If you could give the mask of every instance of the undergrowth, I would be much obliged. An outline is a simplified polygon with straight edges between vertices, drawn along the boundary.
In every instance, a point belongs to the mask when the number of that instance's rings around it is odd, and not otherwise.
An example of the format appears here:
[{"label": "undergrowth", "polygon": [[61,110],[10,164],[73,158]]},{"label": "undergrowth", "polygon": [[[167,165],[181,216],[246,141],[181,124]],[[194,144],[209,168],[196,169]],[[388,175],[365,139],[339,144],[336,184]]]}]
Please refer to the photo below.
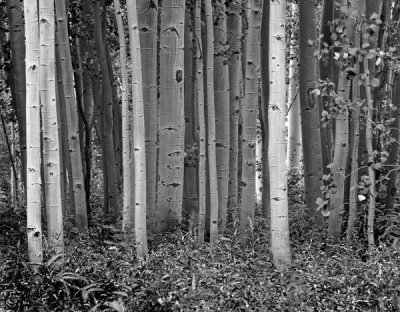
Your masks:
[{"label": "undergrowth", "polygon": [[114,226],[100,224],[96,219],[88,235],[79,235],[72,225],[67,224],[65,241],[66,253],[63,263],[61,255],[51,256],[51,250],[46,250],[44,264],[35,272],[27,260],[24,222],[25,216],[22,210],[1,209],[0,246],[0,311],[205,311],[400,311],[400,251],[393,245],[380,244],[375,251],[366,258],[361,256],[362,246],[357,242],[351,245],[341,244],[329,247],[324,243],[323,234],[308,227],[306,210],[301,191],[302,178],[292,174],[289,183],[290,200],[292,264],[286,271],[280,272],[274,269],[269,246],[267,220],[257,215],[250,239],[250,245],[247,249],[241,248],[237,221],[229,225],[225,236],[213,245],[206,244],[199,246],[189,234],[182,231],[155,236],[149,243],[150,253],[146,262],[141,263],[136,259],[133,235],[123,233]]}]

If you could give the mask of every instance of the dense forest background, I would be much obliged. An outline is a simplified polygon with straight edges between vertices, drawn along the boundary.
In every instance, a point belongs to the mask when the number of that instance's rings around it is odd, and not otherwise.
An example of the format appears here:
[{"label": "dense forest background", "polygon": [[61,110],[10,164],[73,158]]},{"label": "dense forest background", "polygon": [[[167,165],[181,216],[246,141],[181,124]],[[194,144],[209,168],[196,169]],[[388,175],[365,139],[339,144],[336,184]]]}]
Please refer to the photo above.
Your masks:
[{"label": "dense forest background", "polygon": [[400,184],[399,157],[400,131],[399,29],[400,0],[309,0],[295,1],[273,0],[125,0],[4,0],[0,2],[0,130],[0,312],[9,311],[400,311],[400,218],[398,188]]}]

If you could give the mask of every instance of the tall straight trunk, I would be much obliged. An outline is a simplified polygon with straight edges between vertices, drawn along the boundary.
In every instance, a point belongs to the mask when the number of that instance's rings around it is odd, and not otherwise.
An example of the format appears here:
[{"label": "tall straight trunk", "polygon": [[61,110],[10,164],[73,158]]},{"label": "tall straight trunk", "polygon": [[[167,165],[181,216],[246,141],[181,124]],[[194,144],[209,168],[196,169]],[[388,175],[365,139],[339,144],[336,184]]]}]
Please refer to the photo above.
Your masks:
[{"label": "tall straight trunk", "polygon": [[184,24],[185,0],[171,0],[163,3],[161,14],[160,35],[160,85],[159,128],[159,148],[158,171],[159,176],[157,190],[157,222],[156,227],[161,231],[172,230],[181,224],[182,214],[183,181],[184,161],[184,76],[183,72],[184,68]]},{"label": "tall straight trunk", "polygon": [[206,40],[207,44],[206,49],[206,62],[207,66],[206,71],[206,81],[207,121],[207,156],[208,170],[209,200],[208,204],[210,213],[210,242],[213,243],[218,239],[218,224],[219,198],[217,178],[216,137],[215,102],[214,71],[214,24],[213,17],[212,0],[206,0],[205,3],[206,29]]},{"label": "tall straight trunk", "polygon": [[314,0],[304,0],[299,7],[300,36],[299,53],[299,90],[301,110],[302,130],[303,156],[305,192],[305,200],[312,218],[315,225],[322,225],[322,213],[315,211],[315,201],[320,196],[321,190],[320,191],[322,172],[322,158],[319,105],[320,99],[313,91],[315,89],[318,78],[318,59],[314,55],[315,47],[309,44],[317,39],[316,10]]},{"label": "tall straight trunk", "polygon": [[184,188],[183,207],[185,209],[185,214],[189,228],[189,229],[197,228],[198,218],[199,203],[198,200],[198,165],[197,160],[194,154],[196,150],[198,139],[197,133],[198,134],[196,100],[196,91],[194,84],[195,75],[194,56],[194,52],[197,45],[197,41],[194,36],[194,9],[190,10],[187,9],[185,13],[185,57],[184,63],[185,69],[185,84],[184,88],[185,92],[185,119],[186,123],[185,130],[185,146],[187,153],[185,164],[184,181]]},{"label": "tall straight trunk", "polygon": [[11,205],[13,209],[16,209],[18,205],[18,177],[16,160],[15,137],[15,127],[13,122],[11,122],[10,125],[10,143],[9,147],[10,151],[11,169],[10,180],[10,195]]},{"label": "tall straight trunk", "polygon": [[[357,186],[359,177],[358,166],[358,159],[360,135],[360,114],[358,104],[360,101],[360,88],[358,76],[351,81],[351,90],[352,110],[350,126],[352,127],[352,141],[349,147],[351,147],[350,154],[351,152],[350,159],[351,163],[350,170],[349,211],[346,233],[346,238],[349,243],[352,241],[353,231],[357,213],[358,190]],[[353,43],[355,48],[360,49],[361,39],[359,29],[350,30],[349,37],[349,41]],[[360,0],[354,0],[352,3],[353,7],[360,12]],[[359,74],[360,67],[358,62],[355,66],[355,71]]]},{"label": "tall straight trunk", "polygon": [[131,168],[130,164],[131,160],[130,137],[130,115],[128,99],[129,94],[128,90],[129,86],[128,78],[127,59],[127,51],[122,14],[121,6],[119,0],[114,0],[115,15],[118,29],[120,61],[121,75],[122,85],[121,83],[122,111],[121,113],[122,117],[122,172],[123,192],[122,225],[123,229],[128,230],[132,228],[134,224],[134,212],[130,209],[131,201]]},{"label": "tall straight trunk", "polygon": [[[291,36],[289,74],[289,84],[288,101],[289,105],[288,138],[288,142],[287,163],[289,169],[299,169],[301,164],[302,147],[301,136],[301,119],[300,114],[301,114],[299,97],[298,92],[298,71],[297,50],[296,34],[295,36],[296,29],[293,29]],[[298,5],[292,2],[292,15],[294,19],[297,15],[298,11]]]},{"label": "tall straight trunk", "polygon": [[[400,130],[399,132],[400,124],[400,78],[399,73],[393,71],[394,67],[392,61],[390,61],[390,73],[388,81],[393,85],[390,91],[393,103],[397,109],[391,112],[391,118],[395,118],[391,126],[391,136],[398,141],[393,143],[390,146],[390,153],[388,161],[389,169],[389,180],[387,184],[386,199],[385,198],[386,209],[393,209],[395,204],[395,199],[397,195],[396,181],[399,171],[393,168],[396,164],[399,152],[399,147],[397,142],[400,140]],[[393,23],[399,23],[400,7],[400,0],[396,0],[393,10],[392,19]],[[399,31],[400,25],[398,24],[397,31]],[[393,41],[391,44],[395,44]]]},{"label": "tall straight trunk", "polygon": [[372,127],[373,121],[373,103],[371,85],[370,72],[368,64],[368,61],[365,57],[364,62],[364,71],[366,75],[366,97],[367,101],[366,122],[366,128],[365,132],[366,138],[366,142],[368,154],[368,161],[369,191],[368,214],[367,229],[368,245],[371,252],[375,245],[374,232],[374,226],[375,214],[376,202],[375,173],[374,165],[373,142],[373,131]]},{"label": "tall straight trunk", "polygon": [[41,263],[43,258],[42,243],[41,212],[41,162],[40,125],[39,66],[39,24],[38,7],[36,1],[28,1],[24,3],[26,54],[25,60],[26,86],[26,101],[27,99],[26,116],[27,144],[27,170],[26,174],[27,218],[28,254],[31,263]]},{"label": "tall straight trunk", "polygon": [[268,223],[270,222],[270,185],[269,176],[268,133],[269,129],[268,122],[268,106],[264,104],[269,103],[269,16],[270,12],[269,10],[270,2],[266,1],[263,6],[263,15],[261,29],[261,111],[262,145],[262,212]]},{"label": "tall straight trunk", "polygon": [[50,246],[54,247],[58,253],[63,253],[63,220],[61,194],[60,148],[59,135],[56,94],[55,55],[55,29],[54,0],[44,0],[39,2],[39,10],[40,50],[40,68],[39,72],[40,80],[40,93],[43,141],[43,158],[44,174],[45,202],[47,218],[47,228]]},{"label": "tall straight trunk", "polygon": [[287,171],[285,162],[286,156],[285,124],[286,106],[286,89],[285,56],[285,21],[286,1],[282,0],[278,2],[271,0],[270,3],[269,27],[270,31],[269,38],[269,70],[270,94],[268,106],[268,121],[269,127],[268,136],[270,184],[271,230],[271,249],[275,266],[279,269],[287,267],[290,263],[289,229],[288,214]]},{"label": "tall straight trunk", "polygon": [[346,102],[348,98],[350,89],[345,84],[345,74],[342,70],[339,75],[338,90],[338,98],[334,101],[338,101],[340,106],[339,108],[338,115],[335,119],[335,144],[333,161],[331,171],[333,184],[336,186],[330,197],[330,210],[328,230],[328,236],[331,241],[335,243],[339,241],[340,239],[342,223],[342,215],[344,211],[344,192],[346,171],[349,147],[348,149],[349,129],[347,104]]},{"label": "tall straight trunk", "polygon": [[64,101],[66,108],[66,112],[68,135],[68,150],[71,161],[71,168],[72,182],[73,196],[70,200],[74,200],[74,204],[78,229],[82,232],[87,232],[88,223],[87,214],[86,196],[85,192],[83,171],[82,154],[80,141],[78,108],[75,94],[74,83],[74,77],[69,40],[66,9],[64,1],[55,1],[56,9],[58,45],[61,61],[62,79],[63,85]]},{"label": "tall straight trunk", "polygon": [[96,49],[98,56],[98,60],[100,64],[102,83],[102,118],[101,122],[104,128],[103,136],[102,140],[104,153],[103,158],[104,168],[106,171],[104,183],[107,185],[107,192],[103,195],[107,198],[108,204],[104,207],[106,215],[109,215],[112,221],[116,221],[119,213],[118,204],[118,188],[117,169],[115,155],[113,128],[113,100],[111,83],[109,69],[106,55],[101,26],[101,20],[102,22],[100,4],[101,0],[97,0],[94,4],[95,35],[96,45]]},{"label": "tall straight trunk", "polygon": [[25,86],[26,82],[25,63],[25,50],[26,48],[24,42],[25,33],[21,2],[18,0],[6,0],[8,21],[11,54],[12,70],[11,72],[13,101],[15,101],[15,111],[17,116],[19,129],[19,135],[21,164],[22,180],[26,187],[26,160],[27,162],[26,155],[27,151],[26,138],[27,134],[26,129],[26,91]]},{"label": "tall straight trunk", "polygon": [[239,183],[238,178],[239,156],[239,116],[241,96],[242,70],[242,65],[241,61],[242,57],[242,49],[241,45],[242,29],[241,0],[233,2],[230,2],[228,7],[227,24],[227,30],[228,42],[232,51],[229,60],[229,65],[230,115],[230,144],[229,167],[228,203],[228,207],[229,213],[235,216],[238,209],[238,193]]},{"label": "tall straight trunk", "polygon": [[198,242],[203,244],[205,233],[206,205],[206,130],[205,115],[204,92],[203,56],[201,30],[201,0],[196,0],[195,5],[195,28],[194,32],[195,40],[195,80],[194,85],[196,92],[196,97],[198,124],[198,140],[199,144],[198,175],[199,194],[198,195],[199,206],[198,235]]},{"label": "tall straight trunk", "polygon": [[133,132],[131,144],[133,155],[132,170],[131,179],[133,176],[133,189],[131,190],[134,195],[131,198],[131,209],[134,209],[135,230],[135,234],[137,249],[137,255],[140,260],[148,256],[146,217],[146,164],[145,141],[145,121],[144,114],[142,68],[141,54],[139,34],[138,14],[136,5],[136,1],[132,0],[127,3],[128,18],[130,45],[130,49],[132,65],[131,77],[132,81],[132,97],[133,119]]},{"label": "tall straight trunk", "polygon": [[251,1],[245,4],[245,15],[248,22],[248,36],[246,42],[246,51],[245,90],[244,101],[242,109],[242,139],[242,182],[241,209],[240,221],[241,227],[241,240],[244,245],[248,245],[250,232],[254,223],[254,213],[256,205],[255,178],[257,173],[256,162],[257,127],[258,107],[260,83],[260,35],[262,15],[262,1]]},{"label": "tall straight trunk", "polygon": [[229,162],[230,140],[229,100],[230,96],[229,91],[229,61],[226,48],[227,42],[227,33],[226,6],[224,1],[218,0],[215,5],[214,19],[215,23],[214,29],[215,49],[214,71],[215,91],[215,96],[216,138],[216,155],[218,183],[218,224],[220,233],[224,233],[226,227],[229,175]]},{"label": "tall straight trunk", "polygon": [[156,214],[155,216],[156,206],[157,182],[157,164],[158,134],[157,121],[158,117],[157,60],[157,43],[158,13],[158,0],[137,0],[140,37],[140,42],[142,62],[142,68],[146,68],[143,72],[143,98],[145,110],[145,124],[146,146],[147,200],[147,210],[149,230],[153,232],[155,230]]}]

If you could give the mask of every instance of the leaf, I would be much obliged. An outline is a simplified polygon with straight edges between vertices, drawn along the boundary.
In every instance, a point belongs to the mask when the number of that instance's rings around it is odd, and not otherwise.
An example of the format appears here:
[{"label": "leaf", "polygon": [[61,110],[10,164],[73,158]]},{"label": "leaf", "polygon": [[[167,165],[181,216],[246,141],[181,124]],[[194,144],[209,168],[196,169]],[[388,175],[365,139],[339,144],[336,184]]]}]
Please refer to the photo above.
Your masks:
[{"label": "leaf", "polygon": [[116,311],[121,312],[125,312],[125,308],[123,304],[123,303],[117,301],[114,301],[110,302],[106,302],[103,304],[115,310]]},{"label": "leaf", "polygon": [[379,82],[380,82],[378,78],[373,78],[371,81],[371,85],[374,87],[378,87],[379,86]]},{"label": "leaf", "polygon": [[366,196],[365,196],[361,194],[358,195],[358,200],[361,202],[365,200],[366,200]]},{"label": "leaf", "polygon": [[317,198],[315,203],[319,206],[323,205],[324,204],[324,200],[320,197]]},{"label": "leaf", "polygon": [[330,214],[330,210],[328,209],[322,209],[321,212],[324,217],[328,217]]}]

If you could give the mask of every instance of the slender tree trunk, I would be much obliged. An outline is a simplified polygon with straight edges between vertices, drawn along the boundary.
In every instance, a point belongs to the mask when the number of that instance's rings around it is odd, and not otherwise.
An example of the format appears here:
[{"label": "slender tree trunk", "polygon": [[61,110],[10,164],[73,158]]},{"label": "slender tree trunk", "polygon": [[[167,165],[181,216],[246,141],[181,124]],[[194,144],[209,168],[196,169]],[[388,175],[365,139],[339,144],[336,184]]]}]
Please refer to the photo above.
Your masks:
[{"label": "slender tree trunk", "polygon": [[22,180],[25,187],[26,185],[26,171],[27,173],[26,158],[27,149],[26,140],[27,135],[26,128],[26,91],[25,87],[26,83],[25,62],[25,48],[24,39],[25,33],[21,2],[18,0],[6,0],[11,52],[11,57],[12,67],[11,76],[13,89],[12,91],[15,102],[15,111],[17,116],[19,128],[19,136],[21,160],[21,164]]},{"label": "slender tree trunk", "polygon": [[299,65],[299,90],[301,110],[302,130],[303,156],[305,191],[305,200],[315,225],[321,225],[323,220],[321,213],[315,210],[315,201],[320,196],[321,190],[320,191],[322,172],[322,158],[319,105],[320,99],[313,90],[315,89],[318,77],[318,59],[314,56],[315,48],[314,44],[310,45],[310,41],[314,43],[317,37],[316,10],[314,0],[304,0],[299,7],[300,25]]},{"label": "slender tree trunk", "polygon": [[137,249],[137,255],[139,259],[143,259],[147,257],[148,253],[146,220],[146,202],[147,198],[146,191],[146,164],[145,141],[145,126],[142,78],[142,64],[141,57],[139,33],[138,14],[135,0],[127,2],[130,45],[130,49],[132,64],[132,90],[133,124],[133,132],[131,144],[133,155],[132,175],[134,188],[131,192],[135,195],[131,197],[131,209],[134,209],[135,230],[135,234]]},{"label": "slender tree trunk", "polygon": [[54,0],[43,0],[39,2],[39,6],[40,54],[40,64],[39,77],[41,110],[43,139],[43,158],[44,174],[45,202],[47,218],[47,228],[50,246],[55,247],[57,253],[63,253],[63,220],[61,194],[60,149],[56,94],[55,55],[55,29]]},{"label": "slender tree trunk", "polygon": [[105,213],[109,215],[112,221],[116,221],[119,213],[118,204],[118,187],[117,172],[113,134],[113,101],[112,92],[109,69],[106,56],[101,26],[102,17],[101,17],[100,0],[97,0],[94,5],[95,30],[96,48],[98,55],[101,70],[102,86],[102,99],[103,113],[101,122],[104,128],[103,137],[104,152],[103,157],[104,169],[106,170],[104,183],[107,185],[107,192],[103,195],[107,197],[108,205],[104,205]]},{"label": "slender tree trunk", "polygon": [[251,1],[245,5],[245,15],[248,22],[248,36],[246,42],[246,53],[245,90],[245,94],[242,112],[243,123],[242,126],[243,131],[242,152],[242,181],[241,214],[240,219],[241,227],[241,240],[244,245],[248,245],[250,232],[254,224],[254,213],[256,205],[255,180],[256,172],[256,157],[257,125],[258,107],[260,83],[260,36],[262,13],[262,1]]},{"label": "slender tree trunk", "polygon": [[157,76],[157,39],[158,17],[158,0],[137,0],[138,10],[138,14],[142,63],[143,73],[143,98],[145,110],[146,157],[147,187],[147,210],[149,230],[155,232],[156,213],[157,177],[157,161],[158,139],[158,132],[157,121],[158,117]]},{"label": "slender tree trunk", "polygon": [[172,230],[181,225],[182,211],[183,181],[184,161],[184,79],[183,74],[184,48],[184,24],[185,0],[171,0],[163,3],[161,14],[160,37],[160,83],[159,140],[160,144],[159,148],[158,171],[159,175],[157,193],[157,222],[156,227],[161,231]]},{"label": "slender tree trunk", "polygon": [[229,176],[229,162],[230,140],[229,105],[229,61],[226,47],[227,43],[226,5],[222,0],[218,0],[215,5],[214,22],[215,53],[214,68],[215,94],[216,134],[216,152],[217,164],[218,186],[218,224],[220,233],[224,233],[226,226]]},{"label": "slender tree trunk", "polygon": [[230,2],[228,7],[227,28],[228,42],[231,48],[231,53],[229,61],[229,65],[230,113],[230,145],[229,168],[228,202],[228,207],[229,213],[235,216],[238,209],[238,190],[239,186],[238,177],[239,155],[239,116],[241,96],[242,70],[242,62],[241,64],[242,54],[241,41],[242,29],[241,0],[238,1]]},{"label": "slender tree trunk", "polygon": [[270,207],[270,180],[269,171],[268,138],[269,125],[268,124],[268,107],[265,103],[269,103],[269,91],[270,93],[269,84],[269,19],[270,9],[269,11],[270,2],[266,1],[263,6],[263,15],[261,29],[261,97],[262,95],[261,104],[261,112],[262,142],[262,212],[268,223],[270,223],[271,212]]},{"label": "slender tree trunk", "polygon": [[196,90],[196,96],[198,123],[199,150],[198,155],[199,155],[198,164],[199,204],[198,236],[198,242],[204,244],[206,211],[206,130],[205,115],[204,92],[203,56],[201,30],[201,0],[196,0],[195,5],[195,29],[194,33],[195,39],[195,81],[194,85]]},{"label": "slender tree trunk", "polygon": [[[298,70],[297,51],[298,53],[295,31],[296,33],[296,26],[292,31],[291,38],[289,72],[289,85],[288,100],[289,106],[288,137],[288,144],[287,163],[289,169],[299,169],[301,164],[302,147],[301,136],[301,114],[298,90]],[[298,13],[298,5],[292,2],[292,15],[294,19]]]},{"label": "slender tree trunk", "polygon": [[83,233],[87,232],[88,224],[86,198],[84,183],[82,156],[79,131],[79,121],[78,108],[75,94],[74,83],[74,78],[69,40],[67,20],[67,13],[64,1],[55,1],[56,8],[58,45],[60,55],[63,87],[64,101],[66,107],[66,111],[68,138],[68,150],[71,161],[71,170],[72,180],[73,198],[69,199],[74,201],[73,206],[75,207],[78,229]]},{"label": "slender tree trunk", "polygon": [[122,173],[123,191],[122,226],[124,230],[128,230],[132,228],[134,224],[134,212],[130,209],[131,201],[131,168],[130,164],[131,160],[130,137],[130,115],[128,99],[129,94],[128,90],[129,86],[128,78],[127,59],[127,50],[122,16],[123,12],[122,12],[119,0],[114,0],[115,15],[118,29],[119,41],[119,46],[121,75],[122,83],[121,87],[122,105]]},{"label": "slender tree trunk", "polygon": [[194,52],[197,45],[197,41],[194,35],[194,7],[190,11],[186,8],[185,17],[185,58],[184,62],[185,70],[185,119],[186,123],[185,130],[185,142],[186,154],[184,178],[184,189],[183,208],[186,209],[185,214],[189,229],[197,228],[198,224],[199,201],[198,194],[199,185],[198,168],[198,163],[196,155],[198,146],[198,124],[197,120],[198,116],[196,98],[197,91],[194,85],[194,80],[196,75],[194,61]]},{"label": "slender tree trunk", "polygon": [[207,63],[206,75],[207,119],[207,150],[209,194],[209,203],[208,203],[210,214],[210,242],[213,243],[218,239],[218,224],[219,198],[217,178],[216,135],[215,105],[214,70],[214,27],[212,3],[212,0],[206,0],[205,3],[206,29],[206,40],[207,44],[206,49],[206,65]]},{"label": "slender tree trunk", "polygon": [[41,155],[40,132],[40,110],[39,75],[39,16],[37,3],[34,1],[28,1],[24,3],[26,54],[25,60],[26,84],[26,97],[27,101],[26,114],[27,146],[27,181],[26,185],[27,201],[27,224],[28,246],[28,253],[30,262],[35,263],[41,263],[43,258],[42,245],[41,210]]},{"label": "slender tree trunk", "polygon": [[290,263],[289,229],[288,214],[287,175],[287,170],[285,162],[286,158],[285,121],[286,111],[286,91],[285,52],[285,21],[286,1],[282,0],[278,2],[270,0],[269,49],[269,68],[270,96],[268,106],[268,116],[269,132],[268,130],[270,177],[271,237],[271,249],[275,266],[279,269],[287,267]]}]

